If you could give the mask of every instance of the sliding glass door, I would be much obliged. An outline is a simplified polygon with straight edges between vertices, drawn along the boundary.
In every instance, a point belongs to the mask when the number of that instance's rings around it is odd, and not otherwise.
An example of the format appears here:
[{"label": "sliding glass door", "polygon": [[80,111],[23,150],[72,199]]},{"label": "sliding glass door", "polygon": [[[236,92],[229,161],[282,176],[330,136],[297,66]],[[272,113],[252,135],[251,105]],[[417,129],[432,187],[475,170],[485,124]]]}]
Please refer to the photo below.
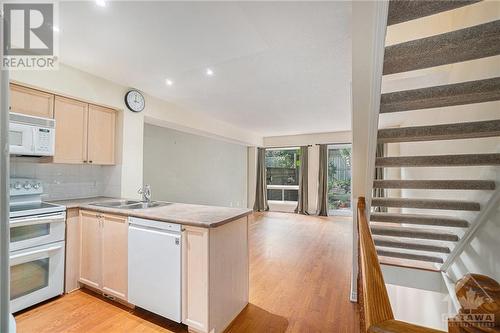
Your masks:
[{"label": "sliding glass door", "polygon": [[345,144],[343,145],[330,145],[328,148],[328,197],[329,215],[342,215],[347,216],[352,215],[351,200],[351,144]]}]

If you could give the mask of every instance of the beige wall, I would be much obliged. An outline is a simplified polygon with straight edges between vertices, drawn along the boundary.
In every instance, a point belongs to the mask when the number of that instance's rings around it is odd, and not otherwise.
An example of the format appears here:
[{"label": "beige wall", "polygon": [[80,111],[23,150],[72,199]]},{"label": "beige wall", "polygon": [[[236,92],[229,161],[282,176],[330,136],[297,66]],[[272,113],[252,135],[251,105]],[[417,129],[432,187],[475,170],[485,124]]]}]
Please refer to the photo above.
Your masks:
[{"label": "beige wall", "polygon": [[162,127],[146,124],[144,131],[144,183],[152,185],[153,200],[232,207],[247,207],[247,146],[232,143]]}]

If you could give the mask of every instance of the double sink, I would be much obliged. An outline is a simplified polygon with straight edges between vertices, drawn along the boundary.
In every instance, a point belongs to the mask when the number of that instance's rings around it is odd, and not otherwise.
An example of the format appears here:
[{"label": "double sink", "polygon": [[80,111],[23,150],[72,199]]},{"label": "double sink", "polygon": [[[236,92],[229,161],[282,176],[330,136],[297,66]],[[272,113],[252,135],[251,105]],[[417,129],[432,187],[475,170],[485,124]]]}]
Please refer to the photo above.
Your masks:
[{"label": "double sink", "polygon": [[92,203],[90,205],[101,207],[113,208],[122,209],[129,209],[133,210],[138,209],[142,209],[158,207],[165,206],[171,204],[166,202],[152,201],[147,202],[134,200],[115,200],[111,201],[108,201]]}]

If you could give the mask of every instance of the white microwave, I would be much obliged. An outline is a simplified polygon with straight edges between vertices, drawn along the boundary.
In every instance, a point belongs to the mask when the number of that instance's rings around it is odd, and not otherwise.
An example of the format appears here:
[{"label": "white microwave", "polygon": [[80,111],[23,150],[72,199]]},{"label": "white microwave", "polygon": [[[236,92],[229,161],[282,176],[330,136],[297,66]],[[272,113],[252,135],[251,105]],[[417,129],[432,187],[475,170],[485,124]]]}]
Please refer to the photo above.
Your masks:
[{"label": "white microwave", "polygon": [[55,148],[55,120],[51,119],[31,116],[15,113],[10,113],[9,130],[9,151],[11,155],[36,156],[53,156]]}]

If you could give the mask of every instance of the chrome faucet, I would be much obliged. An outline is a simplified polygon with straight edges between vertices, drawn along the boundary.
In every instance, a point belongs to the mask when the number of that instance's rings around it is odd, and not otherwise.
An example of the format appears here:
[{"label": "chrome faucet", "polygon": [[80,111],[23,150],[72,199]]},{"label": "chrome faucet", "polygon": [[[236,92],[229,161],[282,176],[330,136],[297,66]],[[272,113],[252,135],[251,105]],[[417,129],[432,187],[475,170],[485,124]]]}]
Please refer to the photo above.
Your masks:
[{"label": "chrome faucet", "polygon": [[142,201],[150,203],[152,194],[151,191],[151,186],[148,184],[144,184],[138,191],[138,193],[142,195]]}]

